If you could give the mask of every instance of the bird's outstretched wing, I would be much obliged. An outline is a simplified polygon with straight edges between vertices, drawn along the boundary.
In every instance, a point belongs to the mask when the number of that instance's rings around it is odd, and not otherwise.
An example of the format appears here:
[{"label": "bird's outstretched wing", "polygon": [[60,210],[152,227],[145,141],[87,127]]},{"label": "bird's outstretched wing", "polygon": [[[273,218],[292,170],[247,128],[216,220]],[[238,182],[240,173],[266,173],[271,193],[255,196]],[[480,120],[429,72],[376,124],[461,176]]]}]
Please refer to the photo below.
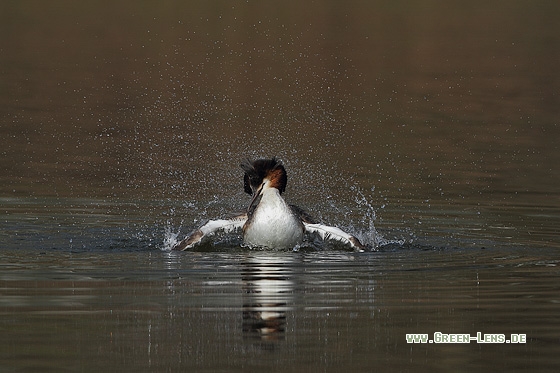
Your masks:
[{"label": "bird's outstretched wing", "polygon": [[172,249],[175,250],[186,250],[191,248],[200,242],[204,237],[212,235],[219,231],[223,231],[227,233],[234,231],[234,230],[242,228],[247,220],[247,214],[242,214],[229,219],[210,220],[194,231],[187,237],[183,240],[177,243]]},{"label": "bird's outstretched wing", "polygon": [[315,224],[304,222],[306,232],[311,233],[317,233],[322,239],[327,240],[329,239],[336,240],[349,245],[357,251],[364,251],[368,248],[360,242],[357,238],[351,235],[336,227],[329,226],[321,224]]}]

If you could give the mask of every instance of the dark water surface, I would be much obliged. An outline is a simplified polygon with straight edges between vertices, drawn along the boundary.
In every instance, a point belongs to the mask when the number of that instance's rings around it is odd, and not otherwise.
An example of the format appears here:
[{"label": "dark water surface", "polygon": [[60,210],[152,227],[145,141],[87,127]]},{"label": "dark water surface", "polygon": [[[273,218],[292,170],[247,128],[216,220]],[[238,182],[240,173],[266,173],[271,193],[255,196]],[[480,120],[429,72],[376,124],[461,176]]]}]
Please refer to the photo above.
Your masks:
[{"label": "dark water surface", "polygon": [[[560,83],[557,71],[560,58],[560,6],[554,2],[505,1],[245,2],[56,2],[11,1],[0,6],[0,371],[365,371],[556,371],[560,363],[560,169]],[[286,199],[307,209],[316,218],[351,232],[378,250],[356,254],[342,246],[312,241],[295,251],[260,251],[242,247],[238,235],[220,236],[188,253],[168,252],[169,245],[205,220],[246,208],[239,163],[246,157],[281,157],[289,174]],[[526,343],[407,344],[406,333],[433,333],[526,335]]]}]

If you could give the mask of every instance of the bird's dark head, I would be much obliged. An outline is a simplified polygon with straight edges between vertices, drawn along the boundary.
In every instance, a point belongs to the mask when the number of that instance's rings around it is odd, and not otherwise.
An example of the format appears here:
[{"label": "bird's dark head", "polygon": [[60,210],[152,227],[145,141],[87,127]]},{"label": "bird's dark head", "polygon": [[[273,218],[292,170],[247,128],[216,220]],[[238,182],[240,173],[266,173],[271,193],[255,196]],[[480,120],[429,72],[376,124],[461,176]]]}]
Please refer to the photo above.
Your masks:
[{"label": "bird's dark head", "polygon": [[245,171],[244,180],[244,191],[252,196],[260,190],[264,183],[267,183],[267,187],[272,188],[276,188],[281,193],[283,193],[286,187],[287,181],[287,175],[284,167],[281,162],[275,158],[270,159],[260,159],[253,161],[247,159],[241,164],[241,168]]}]

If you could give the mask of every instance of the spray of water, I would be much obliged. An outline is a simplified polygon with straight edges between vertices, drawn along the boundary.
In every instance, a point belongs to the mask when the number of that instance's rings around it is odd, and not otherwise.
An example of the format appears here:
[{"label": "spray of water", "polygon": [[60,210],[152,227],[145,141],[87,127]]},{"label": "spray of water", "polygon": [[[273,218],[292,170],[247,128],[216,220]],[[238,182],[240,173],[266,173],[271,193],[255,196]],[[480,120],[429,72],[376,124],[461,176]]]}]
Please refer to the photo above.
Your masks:
[{"label": "spray of water", "polygon": [[[404,240],[387,239],[380,234],[375,227],[376,215],[376,211],[372,204],[358,186],[352,186],[350,189],[354,195],[354,200],[361,215],[358,224],[354,225],[346,225],[344,228],[350,233],[356,236],[362,243],[375,250],[384,245],[393,244],[402,245]],[[174,217],[177,214],[173,208],[170,213],[170,219],[168,219],[164,228],[163,239],[161,246],[161,251],[170,251],[179,240],[179,236],[181,233],[181,228],[176,226],[174,222]],[[209,205],[207,204],[201,211],[194,206],[195,204],[189,203],[188,205],[190,212],[199,215],[193,222],[193,227],[201,222],[200,216],[207,217]],[[232,245],[243,244],[237,239],[231,239],[215,237],[217,241],[213,244],[217,246],[224,245]],[[321,250],[332,246],[327,243],[319,243],[314,241],[303,244],[303,248],[308,246]],[[223,206],[225,201],[218,201],[216,196],[210,205],[215,204]],[[227,215],[223,208],[218,208],[224,217]],[[295,251],[302,249],[302,247],[295,247]],[[183,224],[182,218],[180,225]]]},{"label": "spray of water", "polygon": [[355,193],[355,202],[359,207],[362,212],[362,216],[360,221],[360,225],[367,228],[363,229],[353,229],[355,230],[354,234],[365,244],[375,250],[382,246],[391,244],[402,245],[405,241],[402,239],[387,239],[380,234],[375,227],[376,215],[376,211],[359,187],[354,186],[350,189]]},{"label": "spray of water", "polygon": [[178,238],[180,231],[174,231],[174,229],[172,225],[168,222],[164,229],[164,233],[163,242],[161,248],[162,251],[171,251],[174,246],[179,242]]}]

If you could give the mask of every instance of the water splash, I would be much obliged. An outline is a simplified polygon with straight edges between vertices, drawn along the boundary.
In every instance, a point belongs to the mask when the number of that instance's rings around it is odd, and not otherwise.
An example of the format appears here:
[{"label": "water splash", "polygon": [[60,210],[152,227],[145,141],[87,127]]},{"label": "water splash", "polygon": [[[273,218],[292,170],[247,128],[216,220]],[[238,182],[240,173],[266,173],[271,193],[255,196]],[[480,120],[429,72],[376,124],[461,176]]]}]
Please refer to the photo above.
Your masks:
[{"label": "water splash", "polygon": [[356,194],[355,198],[355,202],[360,208],[363,214],[360,222],[362,226],[366,226],[366,230],[356,230],[355,235],[364,244],[375,250],[382,246],[395,244],[400,246],[404,244],[405,240],[403,239],[387,239],[380,234],[375,227],[376,215],[376,211],[375,209],[358,186],[352,186],[351,190]]},{"label": "water splash", "polygon": [[364,244],[371,247],[375,250],[379,247],[380,239],[382,238],[375,228],[376,212],[374,208],[358,186],[352,186],[351,189],[355,194],[355,202],[359,207],[362,212],[361,225],[368,228],[362,229],[357,229],[355,234],[360,241]]},{"label": "water splash", "polygon": [[164,230],[164,234],[163,243],[161,249],[163,251],[171,251],[174,246],[179,242],[178,237],[180,233],[180,231],[174,231],[173,227],[169,221],[165,226]]},{"label": "water splash", "polygon": [[[193,229],[209,218],[228,216],[230,211],[226,206],[234,205],[240,203],[235,199],[239,197],[232,197],[232,200],[214,195],[213,198],[200,206],[196,203],[191,202],[183,205],[180,213],[173,208],[169,212],[163,234],[163,241],[160,247],[161,251],[170,251],[178,243],[184,221],[181,217],[180,222],[177,226],[177,215],[188,212],[188,216],[195,216],[189,228]],[[369,247],[374,251],[383,246],[390,245],[402,246],[407,240],[401,238],[393,239],[386,238],[376,229],[375,224],[377,218],[376,210],[368,198],[358,186],[354,185],[349,188],[353,194],[355,203],[357,207],[359,219],[357,222],[339,226],[344,230],[354,235],[365,245]],[[211,244],[203,246],[205,249],[216,250],[238,248],[246,248],[240,236],[228,234],[216,234],[213,238]],[[294,248],[294,251],[309,249],[318,250],[343,249],[340,244],[319,240],[307,239],[302,245]],[[340,209],[331,200],[329,205],[339,213],[344,214],[347,220],[349,212],[353,209]],[[338,226],[337,222],[332,225]]]}]

